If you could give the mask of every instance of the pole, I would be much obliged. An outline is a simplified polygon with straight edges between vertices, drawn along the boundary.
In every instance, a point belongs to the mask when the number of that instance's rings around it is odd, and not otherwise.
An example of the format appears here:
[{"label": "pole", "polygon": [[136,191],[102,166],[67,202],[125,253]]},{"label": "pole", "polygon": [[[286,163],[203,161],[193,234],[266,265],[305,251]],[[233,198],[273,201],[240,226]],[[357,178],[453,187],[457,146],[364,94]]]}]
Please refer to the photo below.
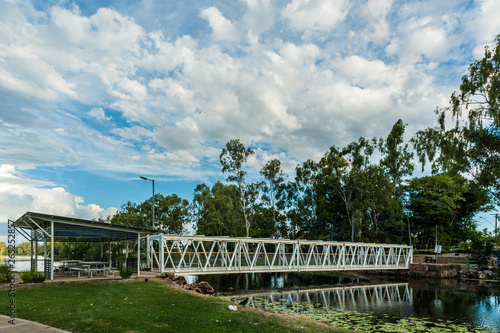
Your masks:
[{"label": "pole", "polygon": [[156,228],[155,227],[155,196],[154,183],[154,179],[152,179],[142,176],[138,177],[143,180],[147,180],[152,182],[152,188],[153,192],[152,201],[153,210],[152,208],[153,213],[152,218],[152,229]]},{"label": "pole", "polygon": [[438,247],[437,225],[436,223],[435,228],[435,252],[436,252],[435,257],[436,265],[438,261],[438,249],[437,245]]},{"label": "pole", "polygon": [[153,195],[152,199],[153,211],[153,230],[155,227],[155,194],[154,183],[154,179],[150,180],[152,181],[152,185]]},{"label": "pole", "polygon": [[500,250],[498,242],[498,239],[497,234],[498,236],[497,229],[498,214],[495,214],[495,235],[497,251],[497,266],[500,267]]},{"label": "pole", "polygon": [[411,235],[411,233],[409,221],[409,216],[407,216],[408,231],[409,237],[409,245],[412,246]]}]

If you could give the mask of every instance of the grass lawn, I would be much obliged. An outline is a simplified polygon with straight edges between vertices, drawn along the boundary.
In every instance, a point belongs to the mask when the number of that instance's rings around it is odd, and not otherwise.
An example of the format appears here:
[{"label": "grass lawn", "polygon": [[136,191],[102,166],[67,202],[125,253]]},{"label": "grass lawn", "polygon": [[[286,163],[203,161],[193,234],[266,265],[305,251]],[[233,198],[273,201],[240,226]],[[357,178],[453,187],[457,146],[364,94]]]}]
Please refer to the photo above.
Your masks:
[{"label": "grass lawn", "polygon": [[[216,298],[194,295],[154,280],[147,282],[141,280],[131,282],[46,284],[23,287],[19,285],[16,290],[16,317],[35,321],[73,332],[305,332],[346,332],[318,325],[305,319],[267,314],[251,309],[239,310],[235,312],[228,310],[228,305],[233,303]],[[2,297],[0,303],[2,314],[7,315],[8,297]],[[5,289],[0,292],[7,294]]]}]

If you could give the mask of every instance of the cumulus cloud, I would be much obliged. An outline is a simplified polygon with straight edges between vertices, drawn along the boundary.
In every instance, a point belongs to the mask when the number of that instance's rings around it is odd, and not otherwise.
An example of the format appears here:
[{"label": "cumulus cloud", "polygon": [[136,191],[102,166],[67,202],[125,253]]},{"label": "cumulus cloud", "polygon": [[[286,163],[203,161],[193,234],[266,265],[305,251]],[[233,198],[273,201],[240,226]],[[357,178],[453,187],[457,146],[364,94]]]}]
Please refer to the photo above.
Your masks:
[{"label": "cumulus cloud", "polygon": [[96,108],[92,108],[88,113],[90,116],[96,118],[96,119],[101,121],[105,120],[109,120],[112,118],[106,116],[104,111],[102,107],[98,107]]},{"label": "cumulus cloud", "polygon": [[286,6],[282,13],[282,15],[290,21],[290,25],[295,29],[302,30],[316,30],[329,31],[345,19],[349,8],[347,0],[294,0]]},{"label": "cumulus cloud", "polygon": [[[474,2],[472,13],[461,11],[449,3],[430,1],[401,3],[388,0],[352,1],[338,0],[293,0],[285,4],[264,0],[244,0],[245,6],[206,7],[201,1],[188,25],[155,11],[155,3],[150,4],[150,22],[141,21],[127,6],[80,11],[78,7],[59,5],[42,10],[6,1],[0,16],[0,155],[19,170],[48,166],[60,168],[62,175],[66,167],[116,174],[138,171],[184,180],[205,179],[219,173],[218,155],[224,142],[237,137],[257,148],[254,164],[255,169],[271,156],[278,156],[289,167],[308,158],[318,159],[331,145],[341,146],[362,136],[385,136],[397,119],[402,118],[415,130],[434,124],[434,107],[445,104],[471,57],[471,49],[483,43],[468,36],[473,32],[478,40],[481,33],[491,34],[494,28],[474,24],[484,18],[494,26],[500,10],[494,1]],[[41,208],[41,192],[65,202],[66,212],[95,212],[96,208],[83,203],[55,183],[25,184],[26,191],[15,192],[22,207]],[[26,178],[10,170],[18,187]],[[14,198],[11,190],[5,199]]]},{"label": "cumulus cloud", "polygon": [[9,219],[14,220],[23,214],[27,211],[75,217],[85,219],[107,218],[109,216],[113,216],[117,211],[116,207],[102,208],[95,204],[85,204],[84,199],[68,192],[63,188],[44,180],[31,179],[21,173],[12,165],[0,165],[0,182],[2,185],[0,188],[0,201],[2,204],[2,210],[0,214],[0,221],[5,222]]},{"label": "cumulus cloud", "polygon": [[200,17],[206,19],[209,23],[212,30],[212,38],[215,40],[223,40],[234,41],[238,40],[239,34],[237,30],[230,21],[223,16],[214,6],[209,8],[205,9],[200,13]]}]

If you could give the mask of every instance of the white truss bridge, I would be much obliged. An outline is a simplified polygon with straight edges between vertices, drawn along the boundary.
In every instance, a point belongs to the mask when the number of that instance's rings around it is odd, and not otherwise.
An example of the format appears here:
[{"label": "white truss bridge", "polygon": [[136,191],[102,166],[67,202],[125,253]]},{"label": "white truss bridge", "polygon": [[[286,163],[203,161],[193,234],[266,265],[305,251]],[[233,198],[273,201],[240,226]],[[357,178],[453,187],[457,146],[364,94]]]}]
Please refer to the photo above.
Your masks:
[{"label": "white truss bridge", "polygon": [[208,236],[184,236],[161,234],[147,237],[147,264],[153,271],[170,272],[179,275],[193,275],[247,273],[327,271],[408,269],[413,259],[412,246],[403,245],[338,242],[324,241],[251,238],[240,237],[236,238]]}]

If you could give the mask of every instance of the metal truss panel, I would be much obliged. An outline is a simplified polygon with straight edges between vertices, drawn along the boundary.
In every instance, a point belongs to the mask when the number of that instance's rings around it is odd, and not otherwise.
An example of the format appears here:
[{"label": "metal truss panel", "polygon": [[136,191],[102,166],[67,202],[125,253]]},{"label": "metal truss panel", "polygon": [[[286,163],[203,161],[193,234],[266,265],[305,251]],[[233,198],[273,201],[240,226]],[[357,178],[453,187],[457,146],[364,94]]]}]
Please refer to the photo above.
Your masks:
[{"label": "metal truss panel", "polygon": [[408,269],[412,259],[412,247],[404,245],[335,242],[322,241],[265,239],[218,237],[164,235],[149,236],[147,241],[148,251],[148,262],[151,268],[163,272],[170,272],[181,275],[282,272],[363,270],[381,270]]}]

